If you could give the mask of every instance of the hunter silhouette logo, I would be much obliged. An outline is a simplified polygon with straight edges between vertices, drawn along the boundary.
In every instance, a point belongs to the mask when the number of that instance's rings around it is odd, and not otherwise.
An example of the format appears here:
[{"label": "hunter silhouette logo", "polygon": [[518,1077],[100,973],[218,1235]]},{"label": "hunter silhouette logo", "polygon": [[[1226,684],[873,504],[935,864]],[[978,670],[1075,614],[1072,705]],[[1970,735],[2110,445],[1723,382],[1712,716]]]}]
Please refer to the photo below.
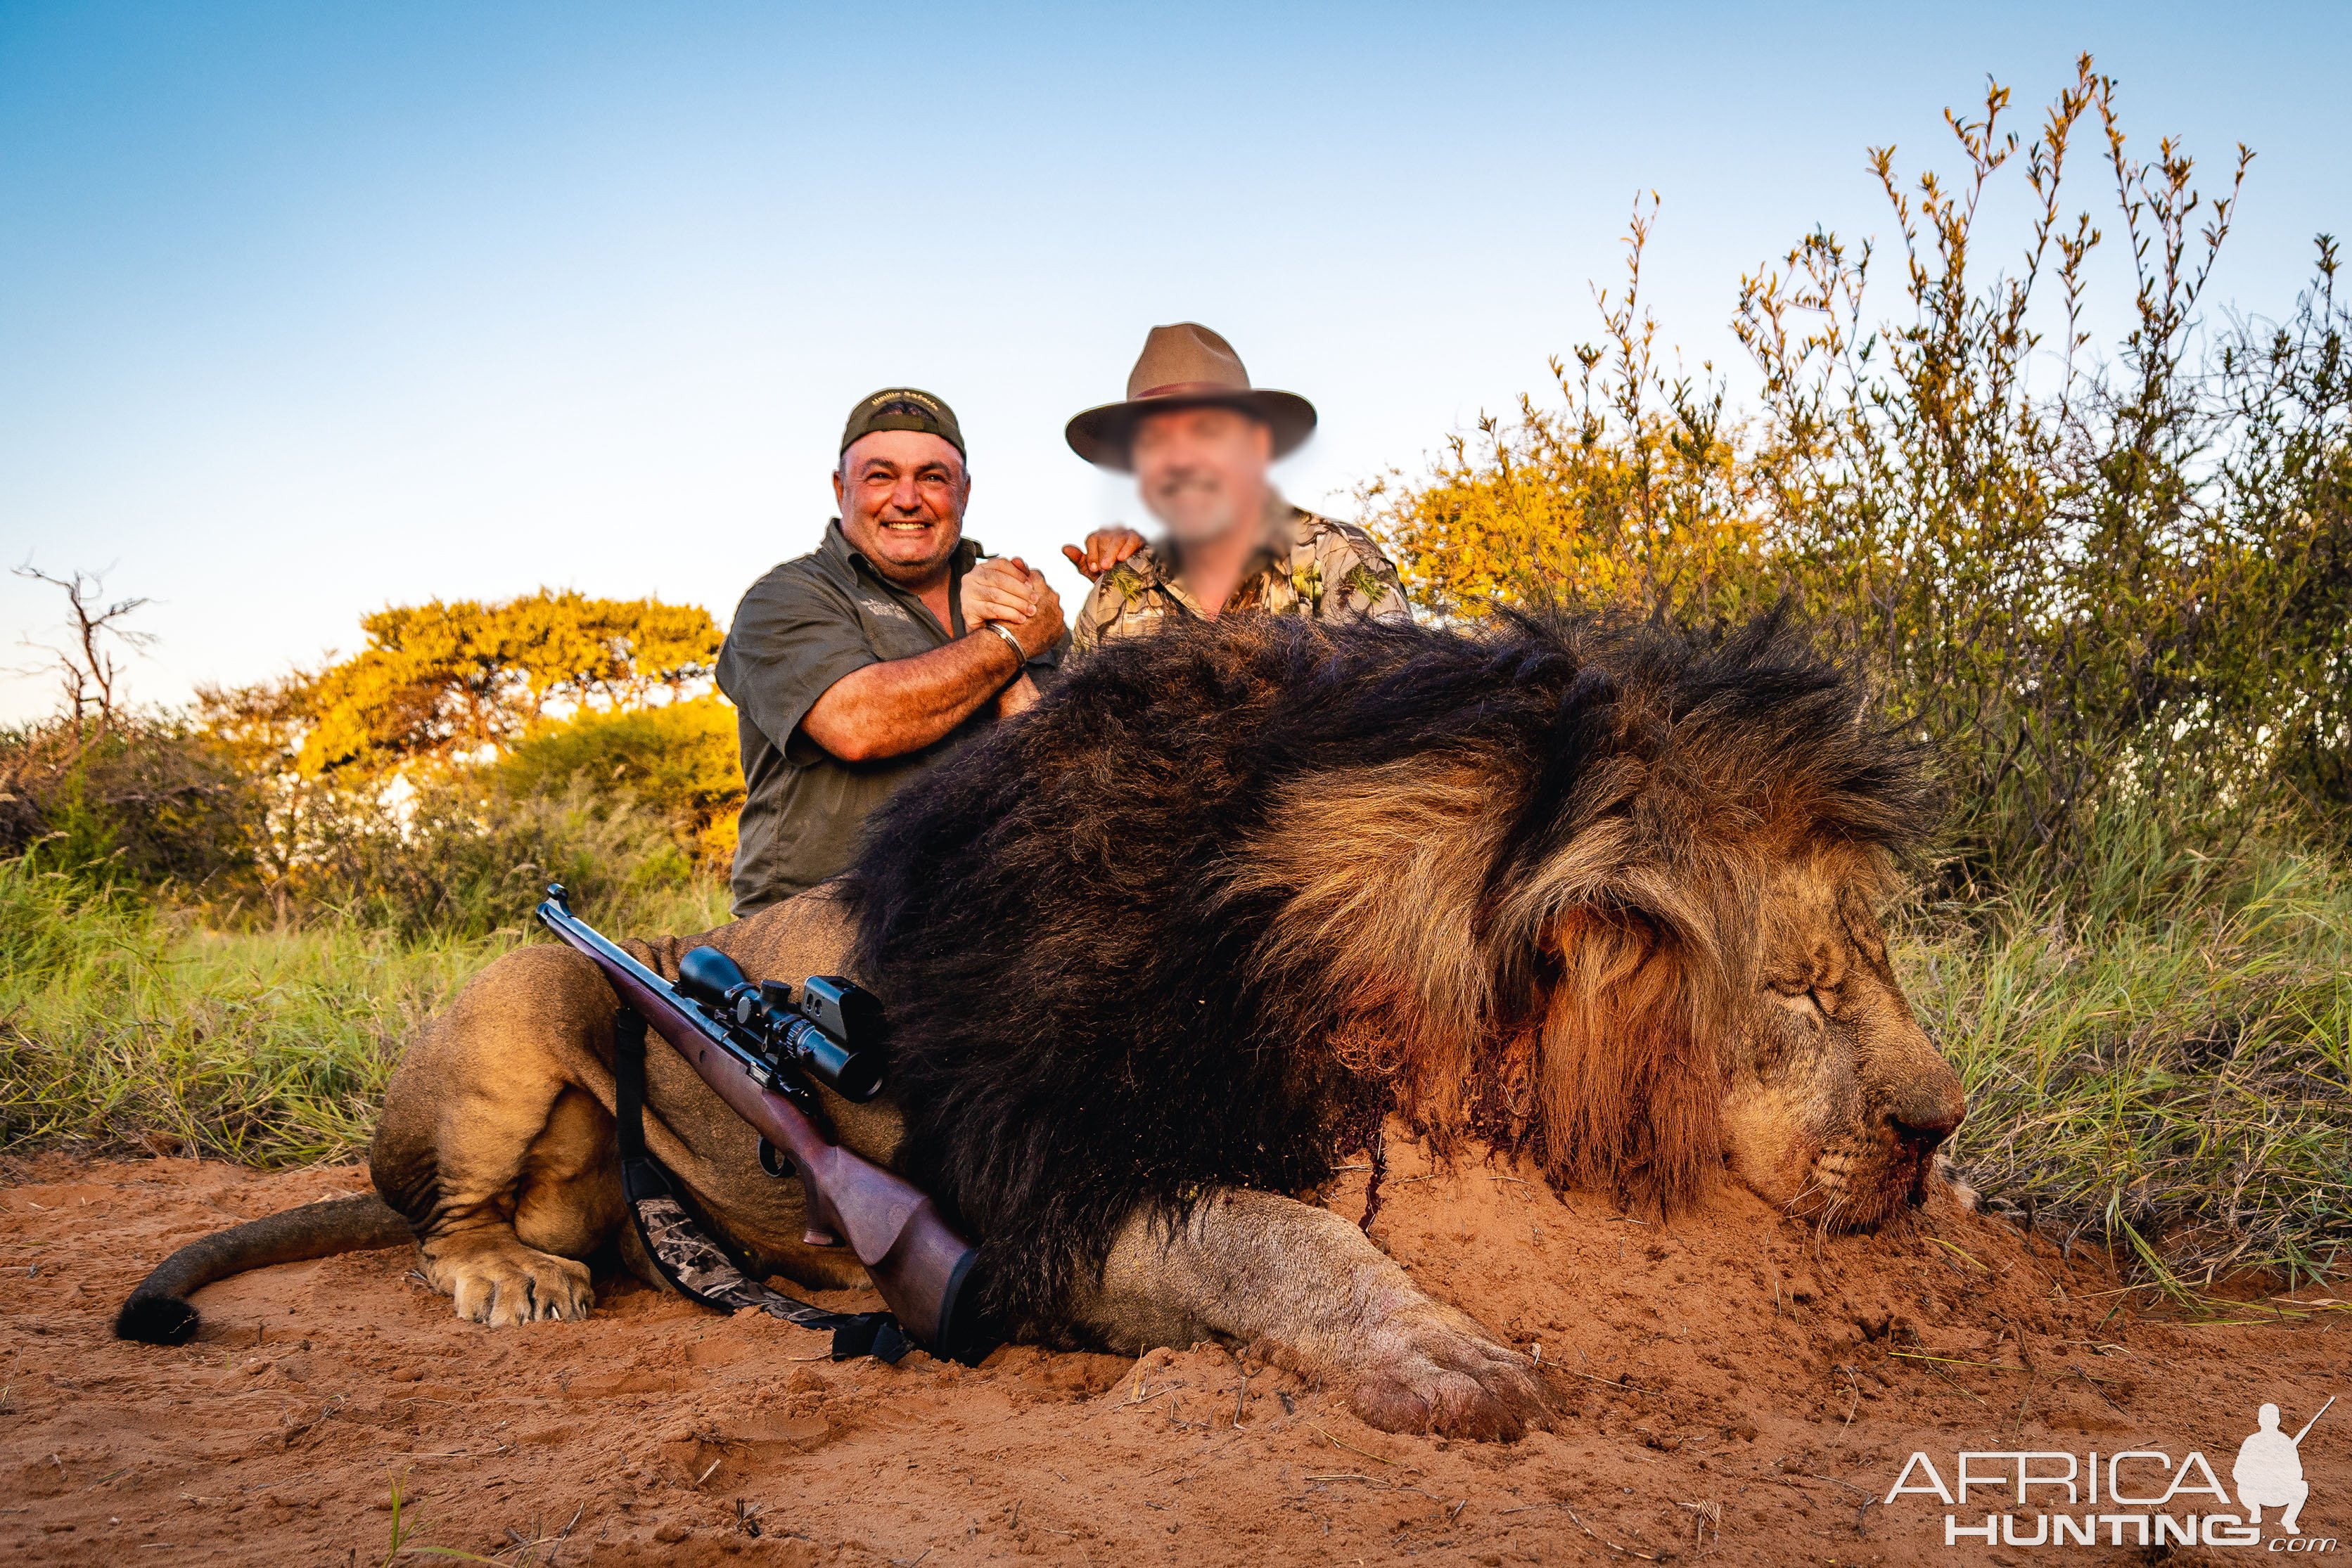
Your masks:
[{"label": "hunter silhouette logo", "polygon": [[2279,1527],[2290,1534],[2301,1534],[2298,1517],[2310,1490],[2303,1473],[2300,1443],[2336,1400],[2333,1396],[2292,1438],[2279,1432],[2280,1410],[2275,1404],[2265,1403],[2259,1408],[2257,1431],[2245,1437],[2231,1472],[2250,1524],[2261,1524],[2263,1507],[2283,1508]]},{"label": "hunter silhouette logo", "polygon": [[[2259,1406],[2255,1430],[2241,1442],[2230,1472],[2236,1503],[2203,1452],[2189,1450],[2176,1462],[2171,1452],[2146,1448],[2110,1452],[1968,1450],[1953,1456],[1950,1485],[1927,1453],[1913,1452],[1883,1500],[1890,1507],[1906,1496],[1932,1496],[1948,1510],[1942,1520],[1944,1545],[2109,1545],[2162,1549],[2183,1546],[2253,1547],[2294,1553],[2334,1552],[2336,1539],[2304,1535],[2300,1517],[2310,1494],[2301,1445],[2336,1401],[2333,1396],[2291,1436],[2282,1428],[2282,1408],[2270,1402]],[[2264,1543],[2265,1510],[2273,1510],[2273,1534]]]}]

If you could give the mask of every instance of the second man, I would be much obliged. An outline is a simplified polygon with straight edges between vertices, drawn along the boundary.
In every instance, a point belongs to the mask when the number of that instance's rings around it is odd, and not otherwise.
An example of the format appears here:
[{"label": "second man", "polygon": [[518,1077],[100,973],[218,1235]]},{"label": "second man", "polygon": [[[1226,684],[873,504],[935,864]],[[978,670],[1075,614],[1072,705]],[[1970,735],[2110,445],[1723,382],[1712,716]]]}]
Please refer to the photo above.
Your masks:
[{"label": "second man", "polygon": [[1090,464],[1134,472],[1143,503],[1168,529],[1164,540],[1149,548],[1131,530],[1104,530],[1065,554],[1096,583],[1075,622],[1074,645],[1081,653],[1106,640],[1149,631],[1172,617],[1206,618],[1244,611],[1324,619],[1367,617],[1406,622],[1411,613],[1395,570],[1363,528],[1293,507],[1272,486],[1268,465],[1306,441],[1317,423],[1312,404],[1294,393],[1253,388],[1240,359],[1223,338],[1202,325],[1184,323],[1153,328],[1128,382],[1127,400],[1080,413],[1066,426],[1068,445]]}]

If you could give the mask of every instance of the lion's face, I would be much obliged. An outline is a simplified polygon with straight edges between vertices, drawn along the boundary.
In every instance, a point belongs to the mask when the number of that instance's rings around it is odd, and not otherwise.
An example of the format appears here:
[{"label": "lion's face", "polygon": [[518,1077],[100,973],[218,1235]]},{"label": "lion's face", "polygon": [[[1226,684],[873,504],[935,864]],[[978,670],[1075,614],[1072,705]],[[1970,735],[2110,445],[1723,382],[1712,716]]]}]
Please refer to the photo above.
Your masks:
[{"label": "lion's face", "polygon": [[1835,1228],[1866,1229],[1925,1201],[1937,1149],[1962,1120],[1966,1103],[1958,1079],[1921,1029],[1889,966],[1883,930],[1873,907],[1876,878],[1850,852],[1829,850],[1802,852],[1780,865],[1766,892],[1752,1020],[1738,1050],[1723,1119],[1725,1155],[1732,1173],[1764,1197]]}]

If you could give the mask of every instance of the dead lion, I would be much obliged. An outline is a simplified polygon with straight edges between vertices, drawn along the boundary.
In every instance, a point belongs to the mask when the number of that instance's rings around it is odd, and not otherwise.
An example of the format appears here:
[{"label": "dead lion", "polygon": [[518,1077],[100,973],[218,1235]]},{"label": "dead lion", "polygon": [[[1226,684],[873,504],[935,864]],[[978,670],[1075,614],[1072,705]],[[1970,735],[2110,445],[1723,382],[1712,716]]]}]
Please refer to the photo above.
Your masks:
[{"label": "dead lion", "polygon": [[[1537,1369],[1460,1310],[1430,1298],[1345,1218],[1299,1200],[1393,1113],[1445,1144],[1471,1134],[1530,1153],[1552,1180],[1669,1207],[1696,1197],[1723,1170],[1793,1211],[1837,1227],[1870,1228],[1923,1200],[1963,1099],[1896,986],[1874,907],[1927,802],[1914,748],[1867,723],[1858,691],[1769,619],[1717,641],[1589,620],[1504,620],[1478,632],[1250,620],[1186,629],[1100,651],[1034,711],[893,800],[848,878],[704,936],[633,945],[666,976],[690,945],[708,941],[759,978],[853,972],[890,1004],[893,1091],[887,1104],[832,1107],[844,1142],[912,1176],[982,1247],[986,1306],[1011,1336],[1128,1352],[1213,1338],[1350,1387],[1354,1409],[1378,1427],[1510,1437],[1547,1406]],[[591,1256],[626,1233],[614,1162],[611,993],[585,958],[544,944],[500,958],[423,1033],[394,1079],[371,1159],[378,1199],[342,1199],[244,1226],[177,1252],[124,1305],[121,1333],[166,1341],[194,1331],[190,1290],[241,1268],[415,1237],[429,1277],[467,1320],[499,1324],[588,1312]],[[650,1059],[648,1141],[707,1221],[761,1268],[814,1286],[852,1281],[855,1260],[804,1244],[799,1186],[759,1171],[752,1135],[672,1053]]]}]

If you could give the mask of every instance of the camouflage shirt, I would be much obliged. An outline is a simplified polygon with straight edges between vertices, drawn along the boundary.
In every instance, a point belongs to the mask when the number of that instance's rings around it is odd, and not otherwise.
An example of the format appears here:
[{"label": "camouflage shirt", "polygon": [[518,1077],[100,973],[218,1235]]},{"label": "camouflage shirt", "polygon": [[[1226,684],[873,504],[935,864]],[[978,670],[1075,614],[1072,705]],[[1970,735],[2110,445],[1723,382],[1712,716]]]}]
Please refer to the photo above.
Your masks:
[{"label": "camouflage shirt", "polygon": [[[1270,500],[1264,543],[1220,613],[1251,611],[1321,620],[1364,616],[1407,622],[1411,614],[1396,571],[1364,529],[1294,507],[1277,497]],[[1073,651],[1082,653],[1103,642],[1150,631],[1170,616],[1203,616],[1204,610],[1175,573],[1171,546],[1163,540],[1139,551],[1106,572],[1088,594],[1073,624]]]}]

